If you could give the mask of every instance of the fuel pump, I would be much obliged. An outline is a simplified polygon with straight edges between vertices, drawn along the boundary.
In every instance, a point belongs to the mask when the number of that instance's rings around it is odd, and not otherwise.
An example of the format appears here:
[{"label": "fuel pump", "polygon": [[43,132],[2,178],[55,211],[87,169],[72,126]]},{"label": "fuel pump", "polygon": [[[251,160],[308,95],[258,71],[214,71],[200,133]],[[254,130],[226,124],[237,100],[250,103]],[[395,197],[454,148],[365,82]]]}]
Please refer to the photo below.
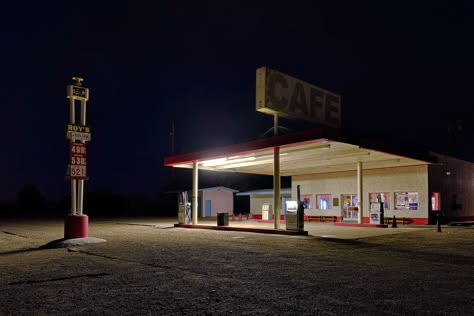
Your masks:
[{"label": "fuel pump", "polygon": [[380,204],[380,224],[384,224],[384,210],[385,198],[383,194],[380,194],[378,199]]},{"label": "fuel pump", "polygon": [[384,224],[384,198],[382,194],[380,194],[377,198],[377,202],[370,203],[370,209],[369,213],[370,217],[370,224]]},{"label": "fuel pump", "polygon": [[296,231],[304,231],[304,202],[300,200],[300,187],[298,184],[297,189],[297,201],[286,201],[287,208],[286,227],[287,230]]},{"label": "fuel pump", "polygon": [[187,192],[182,192],[179,197],[179,201],[178,220],[179,224],[191,224],[192,219],[191,210],[191,204],[188,200],[188,197]]},{"label": "fuel pump", "polygon": [[304,229],[304,203],[305,202],[301,201],[300,189],[300,185],[297,185],[297,195],[298,207],[297,211],[298,223],[298,231],[303,231]]}]

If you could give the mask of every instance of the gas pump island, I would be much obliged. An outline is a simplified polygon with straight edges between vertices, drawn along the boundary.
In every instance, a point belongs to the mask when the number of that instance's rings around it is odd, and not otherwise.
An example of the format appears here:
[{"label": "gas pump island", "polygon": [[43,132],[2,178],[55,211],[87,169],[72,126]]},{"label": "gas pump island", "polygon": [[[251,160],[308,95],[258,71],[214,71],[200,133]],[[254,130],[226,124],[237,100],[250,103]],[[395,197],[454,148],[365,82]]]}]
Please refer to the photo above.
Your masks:
[{"label": "gas pump island", "polygon": [[[86,142],[91,140],[91,131],[90,127],[86,126],[86,103],[89,97],[89,89],[82,86],[83,78],[73,77],[74,85],[67,85],[67,97],[70,103],[70,117],[69,124],[66,125],[66,138],[70,140],[69,151],[69,161],[66,179],[71,181],[71,213],[65,218],[64,238],[67,239],[88,237],[88,216],[83,214],[84,181],[88,179],[86,169]],[[75,100],[80,101],[80,124],[76,124],[75,115]]]}]

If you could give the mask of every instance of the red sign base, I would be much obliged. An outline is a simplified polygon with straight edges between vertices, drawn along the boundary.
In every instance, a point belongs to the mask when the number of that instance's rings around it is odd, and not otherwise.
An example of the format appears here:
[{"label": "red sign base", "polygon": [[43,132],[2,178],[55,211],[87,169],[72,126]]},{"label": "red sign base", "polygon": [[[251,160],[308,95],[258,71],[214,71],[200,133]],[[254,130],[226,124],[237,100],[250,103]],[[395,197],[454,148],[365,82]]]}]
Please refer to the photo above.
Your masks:
[{"label": "red sign base", "polygon": [[65,220],[64,233],[64,239],[84,238],[88,237],[88,215],[68,215]]}]

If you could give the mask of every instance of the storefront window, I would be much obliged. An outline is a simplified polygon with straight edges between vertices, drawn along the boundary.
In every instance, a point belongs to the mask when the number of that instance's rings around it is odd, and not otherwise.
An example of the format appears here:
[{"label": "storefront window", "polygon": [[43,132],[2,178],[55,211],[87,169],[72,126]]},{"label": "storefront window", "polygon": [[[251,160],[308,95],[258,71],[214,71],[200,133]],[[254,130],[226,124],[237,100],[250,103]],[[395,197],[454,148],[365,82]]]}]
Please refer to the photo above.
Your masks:
[{"label": "storefront window", "polygon": [[369,193],[369,199],[370,203],[384,202],[384,208],[385,210],[389,210],[390,208],[390,202],[389,193],[387,192],[379,192],[375,193]]},{"label": "storefront window", "polygon": [[312,195],[302,195],[301,197],[303,201],[304,208],[307,209],[312,209]]},{"label": "storefront window", "polygon": [[395,202],[396,204],[395,209],[398,210],[418,210],[418,192],[396,192],[395,195]]},{"label": "storefront window", "polygon": [[332,195],[330,194],[317,194],[316,197],[317,203],[317,207],[318,209],[325,210],[332,209]]},{"label": "storefront window", "polygon": [[433,192],[431,196],[432,211],[440,211],[440,193],[438,192]]}]

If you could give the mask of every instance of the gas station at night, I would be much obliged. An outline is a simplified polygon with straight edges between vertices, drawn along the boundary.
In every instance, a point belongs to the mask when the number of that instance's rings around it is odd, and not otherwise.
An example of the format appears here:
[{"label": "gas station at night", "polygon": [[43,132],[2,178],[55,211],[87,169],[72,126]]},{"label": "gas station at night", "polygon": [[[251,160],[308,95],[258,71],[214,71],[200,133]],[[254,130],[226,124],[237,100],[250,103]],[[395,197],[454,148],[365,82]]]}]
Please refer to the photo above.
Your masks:
[{"label": "gas station at night", "polygon": [[[375,227],[387,227],[388,221],[422,225],[440,223],[440,217],[453,221],[474,221],[474,208],[472,180],[474,176],[474,164],[441,154],[392,147],[384,142],[362,139],[346,135],[341,128],[341,96],[266,67],[257,69],[256,82],[256,110],[274,116],[273,136],[219,148],[172,156],[164,159],[164,166],[192,169],[192,188],[190,202],[185,194],[181,196],[177,223],[186,227],[199,227],[199,217],[217,213],[218,217],[241,213],[243,210],[225,209],[213,209],[210,202],[205,206],[210,209],[204,212],[199,200],[199,170],[273,176],[272,201],[260,209],[250,209],[252,218],[261,218],[273,223],[273,233],[282,232],[304,234],[304,221],[318,218],[322,221],[328,218],[336,225]],[[65,220],[65,238],[82,238],[88,236],[88,217],[83,212],[84,182],[87,178],[86,169],[86,142],[91,140],[90,128],[86,124],[86,104],[89,92],[81,83],[82,78],[73,78],[76,82],[68,87],[68,96],[70,103],[70,121],[66,128],[66,136],[70,141],[70,158],[67,177],[71,182],[71,212]],[[314,122],[321,127],[285,134],[279,134],[278,117]],[[281,197],[281,177],[291,177],[291,196]],[[80,124],[75,123],[75,101],[81,101]],[[218,220],[217,227],[227,226]],[[280,226],[284,223],[286,231]]]},{"label": "gas station at night", "polygon": [[[336,219],[335,225],[386,227],[386,219],[402,219],[404,224],[435,224],[440,213],[452,220],[474,220],[473,191],[469,183],[473,173],[473,164],[450,157],[428,152],[420,152],[392,147],[384,143],[349,137],[340,129],[341,113],[340,97],[329,92],[268,68],[257,69],[257,110],[274,116],[274,136],[249,142],[164,158],[164,165],[177,168],[189,168],[193,170],[191,208],[191,225],[198,225],[198,187],[198,170],[241,173],[273,176],[273,202],[271,206],[275,219],[282,218],[281,214],[286,213],[286,230],[303,231],[302,226],[289,228],[292,212],[287,209],[280,193],[280,176],[291,177],[291,200],[301,206],[299,213],[304,212],[305,218],[318,217],[331,217]],[[310,119],[325,126],[278,136],[278,116],[297,119]],[[448,178],[445,168],[449,160],[450,173],[456,172],[457,187],[448,184],[454,177]],[[279,219],[274,221],[274,230],[281,230]],[[455,208],[451,207],[453,197],[458,199]],[[231,214],[240,210],[226,210]],[[186,224],[180,219],[180,224]]]}]

